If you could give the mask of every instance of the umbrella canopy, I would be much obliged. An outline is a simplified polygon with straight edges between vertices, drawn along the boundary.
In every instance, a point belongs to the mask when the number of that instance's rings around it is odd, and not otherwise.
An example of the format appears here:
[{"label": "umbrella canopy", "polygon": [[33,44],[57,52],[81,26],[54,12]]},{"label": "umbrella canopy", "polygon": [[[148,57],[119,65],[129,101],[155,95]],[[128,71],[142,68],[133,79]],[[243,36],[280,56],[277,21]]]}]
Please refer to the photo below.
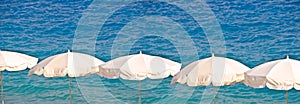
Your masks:
[{"label": "umbrella canopy", "polygon": [[245,79],[244,83],[249,86],[256,88],[262,88],[266,86],[270,89],[281,90],[289,90],[293,88],[297,89],[295,90],[300,90],[300,61],[292,59],[290,59],[287,55],[287,57],[286,59],[282,59],[269,62],[263,64],[253,68],[253,69],[246,72],[245,75]]},{"label": "umbrella canopy", "polygon": [[174,76],[176,73],[180,71],[181,65],[182,64],[161,57],[142,54],[140,51],[140,54],[131,55],[127,56],[120,57],[107,62],[99,66],[99,71],[98,75],[108,78],[114,79],[120,77],[123,79],[130,80],[142,80],[148,77],[148,78],[153,79],[159,79],[167,77],[170,75]]},{"label": "umbrella canopy", "polygon": [[[38,58],[37,58],[20,53],[8,51],[0,51],[0,71],[5,71],[3,70],[12,71],[17,71],[24,70],[28,68],[30,68],[37,64],[38,60]],[[4,104],[4,95],[2,79],[2,72],[0,72],[1,89],[2,99],[2,104]]]},{"label": "umbrella canopy", "polygon": [[[249,71],[247,70],[251,69],[241,63],[232,59],[221,57],[215,57],[213,53],[211,57],[207,58],[193,62],[182,69],[179,73],[174,76],[171,82],[171,84],[173,84],[177,82],[181,84],[183,84],[187,83],[188,86],[207,86],[211,84],[214,86],[217,86],[231,85],[237,82],[240,82],[244,80],[244,72]],[[215,87],[214,88],[214,104],[216,104],[216,96]]]},{"label": "umbrella canopy", "polygon": [[33,74],[42,75],[42,74],[46,77],[60,77],[64,76],[68,74],[69,77],[75,77],[84,76],[98,72],[100,70],[96,67],[98,66],[104,63],[104,62],[92,56],[86,54],[74,52],[67,51],[69,52],[65,53],[64,53],[52,56],[47,58],[39,63],[30,70],[28,76],[29,74],[29,76]]},{"label": "umbrella canopy", "polygon": [[139,80],[139,95],[138,104],[141,104],[141,92],[140,90],[142,85],[141,84],[141,80],[142,80],[148,77],[148,78],[153,79],[160,79],[165,78],[171,75],[173,76],[178,72],[180,71],[181,65],[182,64],[161,57],[142,54],[142,51],[138,54],[120,57],[107,62],[99,66],[99,71],[98,75],[102,76],[107,78],[114,79],[121,77],[122,79],[129,80]]},{"label": "umbrella canopy", "polygon": [[211,57],[196,61],[188,65],[184,68],[177,74],[173,77],[171,84],[173,84],[176,82],[178,82],[182,84],[187,83],[188,86],[206,86],[211,84],[211,83],[215,86],[231,85],[232,84],[236,82],[240,82],[240,81],[244,80],[244,72],[245,72],[250,69],[246,66],[232,59],[221,57],[215,57],[213,54],[212,57]]},{"label": "umbrella canopy", "polygon": [[7,51],[0,51],[0,71],[6,70],[9,71],[18,71],[23,70],[27,68],[30,68],[37,64],[38,60],[38,58],[37,58],[20,53]]},{"label": "umbrella canopy", "polygon": [[68,74],[69,87],[70,97],[70,104],[72,104],[72,97],[71,84],[70,77],[76,77],[85,76],[91,74],[97,73],[100,70],[96,67],[98,66],[104,63],[104,62],[92,56],[86,54],[74,52],[70,52],[68,49],[68,52],[52,56],[47,58],[39,63],[30,70],[28,76],[30,76],[33,74],[42,75],[42,74],[46,77],[62,77],[67,75]]}]

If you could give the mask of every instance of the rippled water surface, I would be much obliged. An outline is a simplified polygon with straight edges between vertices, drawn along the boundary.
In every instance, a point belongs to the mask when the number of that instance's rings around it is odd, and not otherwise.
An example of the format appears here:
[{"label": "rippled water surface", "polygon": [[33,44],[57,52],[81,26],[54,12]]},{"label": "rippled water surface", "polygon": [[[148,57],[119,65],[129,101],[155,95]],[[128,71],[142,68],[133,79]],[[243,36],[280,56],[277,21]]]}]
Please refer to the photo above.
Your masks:
[{"label": "rippled water surface", "polygon": [[[190,62],[199,59],[210,56],[211,52],[211,44],[204,30],[203,25],[198,25],[191,15],[179,6],[170,5],[166,2],[153,1],[137,2],[125,4],[115,10],[108,9],[119,2],[112,3],[100,2],[97,6],[106,7],[98,11],[108,11],[105,15],[112,15],[105,18],[98,21],[106,21],[103,26],[96,27],[98,31],[94,40],[89,40],[88,33],[79,33],[77,29],[79,29],[78,25],[84,15],[93,15],[97,16],[97,9],[92,12],[88,12],[91,5],[97,1],[40,1],[26,0],[22,1],[8,0],[2,0],[0,3],[0,49],[15,51],[28,54],[37,57],[41,60],[52,55],[64,52],[75,47],[74,42],[75,33],[81,35],[81,39],[87,39],[85,42],[94,44],[94,47],[82,45],[78,51],[86,53],[93,54],[100,59],[106,61],[118,56],[123,55],[137,53],[141,51],[148,54],[157,55],[176,61],[181,62],[185,65]],[[215,17],[215,18],[222,30],[225,44],[225,56],[231,58],[235,59],[245,64],[251,68],[265,62],[283,58],[287,55],[295,59],[300,59],[300,1],[296,0],[288,1],[217,1],[207,0],[206,3],[213,13],[213,16],[205,16],[206,12],[201,13],[203,14],[201,23],[206,23]],[[211,101],[213,88],[211,86],[205,87],[189,87],[185,85],[176,84],[172,86],[169,84],[171,77],[161,80],[146,80],[141,82],[121,80],[117,79],[113,80],[106,79],[95,75],[72,79],[73,103],[79,104],[88,103],[137,103],[139,83],[143,86],[141,90],[143,103],[197,103]],[[4,84],[5,98],[6,104],[22,103],[26,104],[39,103],[51,104],[56,103],[69,103],[68,81],[67,77],[55,78],[46,78],[36,75],[29,77],[27,75],[28,70],[17,72],[3,72]],[[260,89],[254,89],[239,83],[233,86],[228,86],[220,87],[217,94],[217,103],[260,104],[266,103],[279,104],[285,103],[285,91],[270,90],[266,88]],[[289,103],[294,104],[300,103],[300,92],[293,89],[289,91]],[[194,57],[181,55],[187,54],[195,52],[199,55]],[[95,49],[95,52],[84,52],[90,48]],[[90,20],[90,23],[97,23],[98,20]],[[186,47],[192,42],[193,48]],[[109,14],[109,11],[113,11],[114,14]],[[89,26],[84,29],[91,29]],[[136,40],[129,40],[134,37]],[[114,43],[117,39],[119,43]],[[212,30],[218,29],[211,27]],[[196,13],[199,11],[191,11]]]}]

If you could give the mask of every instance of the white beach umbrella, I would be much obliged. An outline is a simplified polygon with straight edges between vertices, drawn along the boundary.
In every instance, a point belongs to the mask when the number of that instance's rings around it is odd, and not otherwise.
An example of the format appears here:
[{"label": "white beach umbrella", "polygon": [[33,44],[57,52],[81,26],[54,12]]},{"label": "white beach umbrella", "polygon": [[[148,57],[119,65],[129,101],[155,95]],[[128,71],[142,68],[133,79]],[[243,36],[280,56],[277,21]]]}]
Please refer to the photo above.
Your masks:
[{"label": "white beach umbrella", "polygon": [[[102,76],[107,78],[114,79],[121,77],[122,79],[129,80],[138,80],[140,81],[146,78],[155,79],[160,79],[168,77],[170,75],[174,76],[176,73],[180,71],[181,65],[181,64],[161,57],[142,54],[140,51],[140,54],[131,55],[127,56],[120,57],[107,62],[106,63],[99,66],[99,71],[98,75]],[[141,96],[139,95],[139,104],[141,103]],[[139,89],[139,93],[140,95],[140,87]]]},{"label": "white beach umbrella", "polygon": [[286,103],[288,103],[288,90],[295,88],[296,90],[300,90],[300,61],[292,59],[290,59],[287,55],[287,58],[273,61],[265,63],[253,68],[253,69],[248,71],[245,73],[245,77],[244,84],[256,88],[264,88],[266,85],[269,89],[280,90],[286,90]]},{"label": "white beach umbrella", "polygon": [[[232,59],[221,57],[215,57],[213,54],[212,57],[207,58],[193,62],[184,68],[178,73],[174,76],[171,82],[171,84],[173,84],[177,82],[181,84],[185,84],[185,83],[189,86],[207,86],[211,84],[214,86],[218,86],[231,85],[237,82],[240,82],[244,80],[244,72],[245,72],[250,69],[246,66],[237,61],[236,61]],[[214,99],[214,103],[216,103],[215,97]]]},{"label": "white beach umbrella", "polygon": [[70,103],[72,103],[72,97],[70,85],[71,85],[70,77],[76,77],[85,76],[96,73],[100,70],[96,67],[98,66],[104,63],[104,62],[92,56],[86,54],[74,52],[70,52],[68,49],[68,52],[52,56],[47,58],[39,63],[30,70],[28,76],[31,76],[32,74],[43,75],[46,77],[62,77],[68,75],[69,84],[70,96]]},{"label": "white beach umbrella", "polygon": [[6,70],[9,71],[19,71],[24,70],[28,68],[30,68],[37,64],[38,60],[38,58],[37,58],[20,53],[7,51],[0,51],[0,74],[1,74],[0,78],[1,82],[2,96],[2,104],[4,104],[4,95],[2,79],[2,71]]}]

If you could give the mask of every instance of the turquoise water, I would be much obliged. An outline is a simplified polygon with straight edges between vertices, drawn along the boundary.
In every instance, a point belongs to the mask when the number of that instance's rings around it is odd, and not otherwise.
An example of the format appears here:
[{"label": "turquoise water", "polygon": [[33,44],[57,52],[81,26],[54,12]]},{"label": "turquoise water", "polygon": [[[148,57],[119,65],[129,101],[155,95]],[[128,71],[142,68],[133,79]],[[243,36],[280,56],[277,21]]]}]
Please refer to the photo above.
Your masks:
[{"label": "turquoise water", "polygon": [[[199,59],[210,56],[211,52],[211,44],[204,30],[190,14],[182,8],[164,2],[152,1],[138,2],[124,4],[108,17],[98,21],[105,21],[104,26],[95,28],[99,31],[95,40],[86,40],[87,43],[95,44],[95,52],[90,52],[84,51],[94,47],[84,46],[82,49],[77,47],[78,51],[86,53],[93,54],[102,60],[107,61],[115,57],[129,53],[131,54],[141,52],[149,54],[157,55],[177,61],[181,62],[185,65],[190,62]],[[245,64],[251,68],[265,62],[283,58],[288,55],[292,58],[300,60],[300,37],[299,30],[300,2],[296,0],[288,1],[214,1],[208,0],[206,3],[213,13],[222,30],[225,44],[225,54],[219,54],[227,57],[235,59]],[[92,13],[87,11],[94,2],[90,1],[32,1],[34,0],[22,1],[5,0],[0,2],[0,35],[0,49],[15,51],[28,54],[37,57],[41,60],[49,56],[67,51],[67,49],[74,49],[74,39],[76,34],[84,34],[78,32],[78,25],[85,15],[89,15],[98,14],[97,10]],[[69,103],[69,95],[67,77],[55,78],[45,78],[42,76],[35,76],[27,77],[28,70],[18,72],[4,72],[3,76],[4,80],[5,100],[7,104],[20,103],[30,104],[35,103]],[[110,80],[94,75],[72,79],[73,103],[137,103],[138,95],[138,82],[133,81],[115,80]],[[169,85],[171,77],[161,80],[146,80],[142,82],[142,103],[198,103],[211,100],[212,87],[189,87],[185,85],[174,84],[173,86]],[[233,86],[228,86],[220,87],[217,94],[217,103],[236,103],[240,104],[273,103],[278,104],[285,103],[285,91],[280,91],[270,90],[266,88],[262,89],[254,89],[239,83]],[[121,48],[117,48],[113,51],[114,41],[120,39],[124,41],[130,37],[138,36],[137,31],[146,36],[137,39],[130,47],[120,43]],[[178,46],[169,39],[160,35],[178,37],[184,41],[190,38],[193,42],[194,48],[187,48],[189,42],[181,42],[182,46]],[[289,103],[296,104],[300,102],[300,92],[293,89],[289,91]],[[145,27],[156,26],[172,26],[167,29],[163,27],[153,31],[160,31],[156,34],[148,30],[144,30]],[[111,11],[110,6],[118,3],[105,3],[98,3],[98,5],[105,6],[109,9],[101,9],[100,11]],[[184,49],[185,54],[196,52],[198,54],[196,57],[188,56],[181,56],[180,49]],[[203,14],[202,18],[208,19],[212,18]],[[181,37],[183,34],[187,34],[189,38]],[[148,19],[153,22],[142,22]],[[158,34],[161,30],[165,34]],[[187,31],[181,33],[179,30]],[[84,35],[83,38],[89,38]],[[173,22],[178,24],[172,25]]]}]

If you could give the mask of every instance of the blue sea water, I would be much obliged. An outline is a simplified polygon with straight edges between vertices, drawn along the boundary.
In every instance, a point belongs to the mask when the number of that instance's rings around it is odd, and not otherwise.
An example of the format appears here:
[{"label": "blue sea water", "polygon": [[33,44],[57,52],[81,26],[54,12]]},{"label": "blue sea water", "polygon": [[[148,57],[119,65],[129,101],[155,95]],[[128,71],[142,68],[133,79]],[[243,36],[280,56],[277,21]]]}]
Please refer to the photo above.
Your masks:
[{"label": "blue sea water", "polygon": [[[71,49],[93,55],[102,60],[107,61],[111,59],[122,55],[138,53],[138,51],[142,51],[147,54],[158,55],[178,62],[182,62],[184,66],[191,62],[211,55],[212,46],[217,40],[209,40],[205,26],[206,21],[213,20],[217,21],[222,31],[222,37],[216,38],[221,40],[225,43],[222,52],[214,51],[218,55],[225,56],[240,61],[251,68],[268,61],[285,58],[287,54],[292,58],[300,60],[300,1],[296,0],[286,1],[214,1],[210,0],[204,1],[212,12],[213,17],[202,11],[186,11],[179,6],[169,5],[168,2],[150,1],[143,1],[122,4],[117,1],[100,2],[94,7],[107,7],[100,10],[92,10],[91,5],[97,2],[89,0],[81,1],[42,1],[26,0],[22,1],[8,0],[4,0],[0,2],[0,50],[6,50],[15,51],[38,57],[41,60],[52,55],[64,52]],[[3,72],[4,81],[5,101],[9,104],[19,103],[30,104],[43,103],[47,104],[60,103],[69,103],[69,95],[67,77],[54,78],[46,78],[34,75],[30,77],[27,76],[28,70],[17,72]],[[119,79],[111,80],[95,75],[90,76],[77,78],[72,79],[73,103],[77,104],[90,103],[137,103],[138,95],[138,82],[134,81],[127,81]],[[161,80],[148,80],[142,81],[142,103],[197,103],[211,101],[213,97],[211,97],[212,87],[189,87],[185,85],[176,84],[172,86],[169,83],[172,77]],[[228,104],[259,104],[264,103],[271,104],[280,104],[285,103],[285,91],[270,90],[267,88],[255,89],[239,83],[235,85],[220,87],[217,94],[217,103]],[[289,104],[300,104],[300,91],[293,89],[289,91]],[[98,17],[102,20],[92,20],[80,27],[79,25],[84,23],[82,19],[87,15],[103,16],[107,14],[109,17]],[[188,14],[192,12],[199,13],[203,19],[202,25],[198,25],[194,15]],[[80,31],[84,25],[86,30],[99,30],[96,34]],[[85,40],[82,46],[77,44],[76,35],[80,35],[79,39]],[[196,53],[196,57],[182,55],[182,54]],[[117,4],[122,6],[113,11],[112,7]],[[104,21],[104,25],[93,25],[99,21]],[[194,48],[186,47],[192,41]],[[210,29],[217,31],[218,27],[210,27]],[[95,40],[88,40],[94,35]],[[95,47],[86,45],[84,44],[94,44]],[[96,50],[94,52],[88,51],[91,48]],[[100,27],[87,27],[90,25],[98,26]],[[100,11],[106,13],[97,15]],[[176,40],[181,45],[177,46]],[[114,43],[116,41],[124,43]],[[137,40],[131,40],[132,37]],[[128,40],[133,41],[131,44]]]}]

